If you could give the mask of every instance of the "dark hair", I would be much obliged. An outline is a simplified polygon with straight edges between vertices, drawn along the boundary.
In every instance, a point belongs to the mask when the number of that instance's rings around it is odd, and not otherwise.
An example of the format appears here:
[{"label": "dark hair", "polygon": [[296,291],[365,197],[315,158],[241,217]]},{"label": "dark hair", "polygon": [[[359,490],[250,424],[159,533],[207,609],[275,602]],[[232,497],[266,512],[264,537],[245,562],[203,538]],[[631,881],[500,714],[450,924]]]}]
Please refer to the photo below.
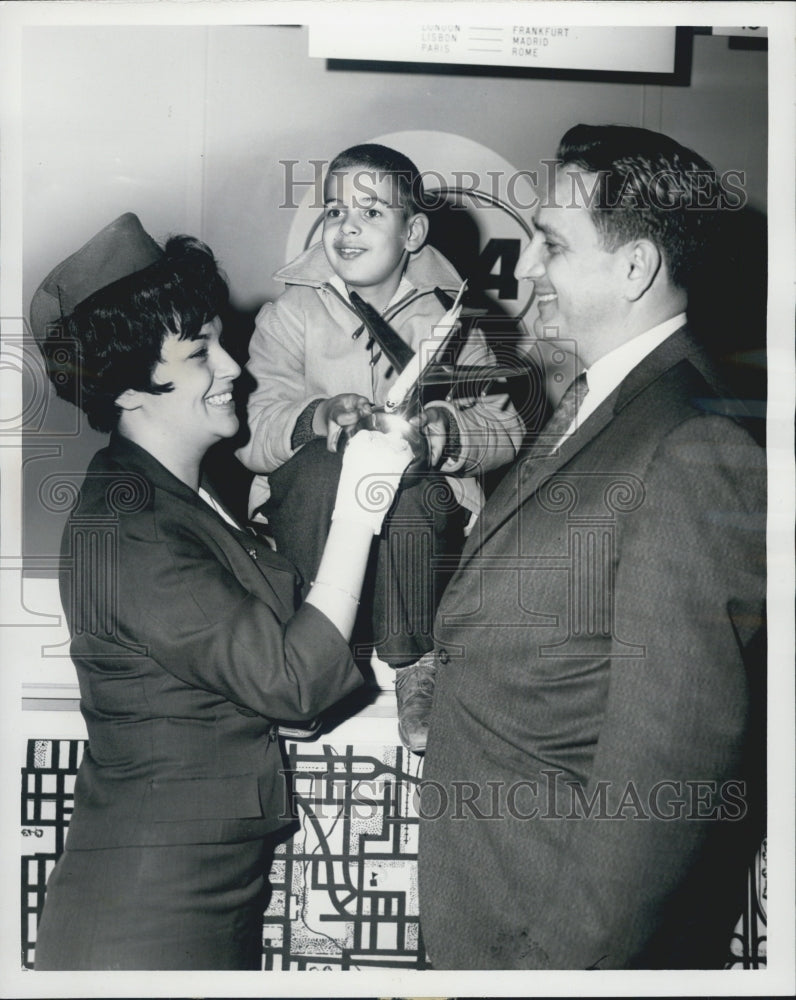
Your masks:
[{"label": "dark hair", "polygon": [[71,314],[61,319],[59,335],[42,343],[48,372],[58,395],[84,410],[92,427],[100,431],[114,430],[120,414],[114,400],[128,388],[159,394],[173,390],[173,384],[153,384],[152,373],[161,356],[162,343],[168,334],[175,334],[181,339],[196,340],[204,324],[215,318],[228,302],[228,288],[209,247],[191,236],[174,236],[167,241],[162,260],[98,290],[76,306]]},{"label": "dark hair", "polygon": [[614,250],[633,239],[644,238],[653,241],[663,254],[671,281],[676,287],[687,288],[694,272],[706,261],[722,203],[722,193],[715,170],[704,158],[665,135],[641,128],[615,125],[595,126],[580,124],[568,130],[561,140],[557,156],[563,165],[572,165],[586,172],[599,174],[599,181],[588,209],[606,250]]},{"label": "dark hair", "polygon": [[379,179],[387,175],[395,178],[397,185],[399,204],[406,218],[425,211],[425,197],[422,177],[413,161],[403,154],[389,147],[375,143],[366,143],[350,147],[337,154],[331,162],[327,171],[326,180],[336,171],[354,167],[361,167],[378,175]]}]

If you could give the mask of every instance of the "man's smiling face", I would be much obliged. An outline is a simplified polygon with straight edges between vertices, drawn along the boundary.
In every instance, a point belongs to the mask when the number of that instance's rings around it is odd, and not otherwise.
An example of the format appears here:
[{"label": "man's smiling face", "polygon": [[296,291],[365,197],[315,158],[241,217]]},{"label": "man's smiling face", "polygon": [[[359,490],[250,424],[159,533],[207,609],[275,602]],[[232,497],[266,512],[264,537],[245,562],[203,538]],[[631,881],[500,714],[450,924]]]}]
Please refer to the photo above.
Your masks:
[{"label": "man's smiling face", "polygon": [[597,175],[585,173],[571,166],[556,170],[555,197],[542,197],[534,222],[534,237],[520,257],[515,272],[517,279],[533,281],[538,313],[533,332],[540,338],[572,339],[577,343],[578,354],[589,365],[605,352],[602,346],[610,343],[623,318],[620,280],[624,263],[622,254],[604,249],[588,208],[588,193],[594,189]]}]

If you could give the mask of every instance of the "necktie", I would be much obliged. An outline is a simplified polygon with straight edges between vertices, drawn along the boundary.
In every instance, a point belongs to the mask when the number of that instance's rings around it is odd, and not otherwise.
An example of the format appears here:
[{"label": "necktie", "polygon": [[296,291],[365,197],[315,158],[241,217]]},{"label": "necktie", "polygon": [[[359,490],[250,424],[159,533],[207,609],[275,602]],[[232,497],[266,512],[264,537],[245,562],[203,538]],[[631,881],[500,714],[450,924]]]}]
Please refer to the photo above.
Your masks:
[{"label": "necktie", "polygon": [[588,391],[586,372],[582,372],[570,385],[565,392],[549,420],[540,433],[538,444],[543,454],[548,454],[556,449],[561,438],[570,427]]}]

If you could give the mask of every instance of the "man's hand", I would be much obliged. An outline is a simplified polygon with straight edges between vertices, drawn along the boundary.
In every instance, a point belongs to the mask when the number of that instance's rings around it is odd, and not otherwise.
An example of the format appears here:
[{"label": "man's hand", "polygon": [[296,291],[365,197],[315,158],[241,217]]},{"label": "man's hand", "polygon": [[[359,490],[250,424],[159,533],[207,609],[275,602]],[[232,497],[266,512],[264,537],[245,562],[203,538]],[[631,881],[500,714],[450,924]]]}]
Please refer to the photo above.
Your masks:
[{"label": "man's hand", "polygon": [[364,417],[369,415],[372,411],[372,403],[364,397],[355,393],[342,393],[325,400],[317,407],[313,416],[312,428],[315,434],[327,437],[327,449],[332,452],[336,452],[341,431],[351,429]]},{"label": "man's hand", "polygon": [[410,422],[419,428],[428,441],[430,466],[435,469],[442,460],[448,437],[447,422],[444,409],[430,404],[416,417],[412,418]]}]

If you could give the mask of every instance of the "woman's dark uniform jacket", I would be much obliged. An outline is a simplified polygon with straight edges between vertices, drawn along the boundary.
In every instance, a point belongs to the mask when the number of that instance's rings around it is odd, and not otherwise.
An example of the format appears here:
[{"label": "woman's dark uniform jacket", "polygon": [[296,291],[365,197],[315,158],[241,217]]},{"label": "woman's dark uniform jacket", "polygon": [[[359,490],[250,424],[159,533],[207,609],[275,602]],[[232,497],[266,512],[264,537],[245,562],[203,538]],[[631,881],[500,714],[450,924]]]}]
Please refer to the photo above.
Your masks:
[{"label": "woman's dark uniform jacket", "polygon": [[93,459],[63,538],[61,592],[72,638],[71,652],[80,681],[81,707],[90,738],[75,785],[75,805],[66,846],[70,850],[143,845],[234,843],[263,837],[290,821],[274,720],[307,720],[358,686],[362,679],[338,630],[319,610],[305,603],[294,613],[297,584],[294,568],[259,539],[235,530],[144,450],[116,434]]}]

